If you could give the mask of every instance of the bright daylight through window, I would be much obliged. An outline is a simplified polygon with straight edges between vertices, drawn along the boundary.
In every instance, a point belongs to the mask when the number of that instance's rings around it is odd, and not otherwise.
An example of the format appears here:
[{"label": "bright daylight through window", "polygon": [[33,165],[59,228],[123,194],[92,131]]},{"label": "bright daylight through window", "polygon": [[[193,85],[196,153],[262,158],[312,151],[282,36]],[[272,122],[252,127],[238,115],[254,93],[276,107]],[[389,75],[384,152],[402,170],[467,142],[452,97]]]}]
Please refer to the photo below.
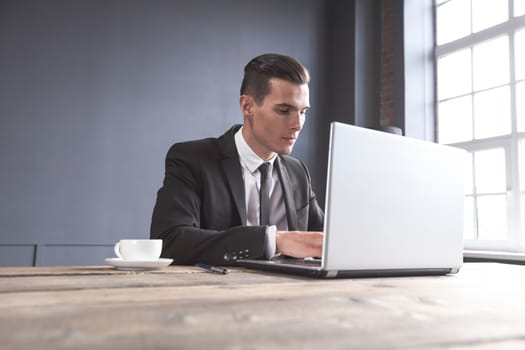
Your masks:
[{"label": "bright daylight through window", "polygon": [[525,0],[435,0],[436,26],[437,100],[437,134],[439,142],[466,149],[468,153],[465,193],[465,225],[464,230],[465,248],[516,251],[525,251]]}]

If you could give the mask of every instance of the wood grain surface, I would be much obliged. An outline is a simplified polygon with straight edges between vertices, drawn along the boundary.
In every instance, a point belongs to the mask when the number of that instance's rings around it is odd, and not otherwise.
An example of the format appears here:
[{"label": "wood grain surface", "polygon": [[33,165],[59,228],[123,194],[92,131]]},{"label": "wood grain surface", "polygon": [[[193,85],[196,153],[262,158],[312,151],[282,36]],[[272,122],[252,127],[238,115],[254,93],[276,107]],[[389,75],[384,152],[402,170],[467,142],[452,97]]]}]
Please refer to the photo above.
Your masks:
[{"label": "wood grain surface", "polygon": [[431,277],[375,278],[320,280],[265,273],[233,268],[226,276],[191,267],[174,266],[152,272],[128,272],[100,267],[0,268],[0,336],[2,349],[314,349],[452,349],[456,350],[525,349],[525,266],[481,263],[466,263],[458,275]]}]

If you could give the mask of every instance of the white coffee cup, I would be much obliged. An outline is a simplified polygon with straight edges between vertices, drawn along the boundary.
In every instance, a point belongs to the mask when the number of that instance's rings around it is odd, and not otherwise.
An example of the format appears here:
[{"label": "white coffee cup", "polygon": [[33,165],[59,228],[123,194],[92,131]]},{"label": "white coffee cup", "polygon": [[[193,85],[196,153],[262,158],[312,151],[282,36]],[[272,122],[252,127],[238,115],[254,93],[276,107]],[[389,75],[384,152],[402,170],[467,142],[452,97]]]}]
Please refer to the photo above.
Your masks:
[{"label": "white coffee cup", "polygon": [[116,255],[120,258],[124,260],[145,261],[151,261],[158,260],[160,256],[162,248],[162,239],[124,239],[117,242],[114,246],[114,251]]}]

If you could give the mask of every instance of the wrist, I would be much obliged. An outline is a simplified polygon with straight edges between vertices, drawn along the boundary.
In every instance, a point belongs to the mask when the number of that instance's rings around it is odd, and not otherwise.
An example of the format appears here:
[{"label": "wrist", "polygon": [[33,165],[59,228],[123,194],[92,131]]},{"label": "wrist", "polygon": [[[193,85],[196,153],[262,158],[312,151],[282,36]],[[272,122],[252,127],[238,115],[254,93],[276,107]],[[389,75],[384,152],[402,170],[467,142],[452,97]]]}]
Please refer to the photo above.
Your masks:
[{"label": "wrist", "polygon": [[280,250],[282,239],[282,232],[284,231],[277,231],[275,236],[276,248],[276,254],[281,254],[281,248]]}]

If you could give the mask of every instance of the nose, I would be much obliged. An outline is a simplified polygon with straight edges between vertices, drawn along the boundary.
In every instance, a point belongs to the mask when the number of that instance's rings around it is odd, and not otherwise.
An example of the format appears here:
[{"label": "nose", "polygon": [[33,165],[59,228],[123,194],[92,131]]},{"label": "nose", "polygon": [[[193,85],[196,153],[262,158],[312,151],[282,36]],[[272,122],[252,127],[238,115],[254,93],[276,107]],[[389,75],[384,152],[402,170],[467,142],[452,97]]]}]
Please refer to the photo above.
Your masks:
[{"label": "nose", "polygon": [[300,112],[296,112],[298,113],[294,113],[290,118],[290,129],[294,130],[295,131],[301,131],[304,124],[305,118],[304,114]]}]

